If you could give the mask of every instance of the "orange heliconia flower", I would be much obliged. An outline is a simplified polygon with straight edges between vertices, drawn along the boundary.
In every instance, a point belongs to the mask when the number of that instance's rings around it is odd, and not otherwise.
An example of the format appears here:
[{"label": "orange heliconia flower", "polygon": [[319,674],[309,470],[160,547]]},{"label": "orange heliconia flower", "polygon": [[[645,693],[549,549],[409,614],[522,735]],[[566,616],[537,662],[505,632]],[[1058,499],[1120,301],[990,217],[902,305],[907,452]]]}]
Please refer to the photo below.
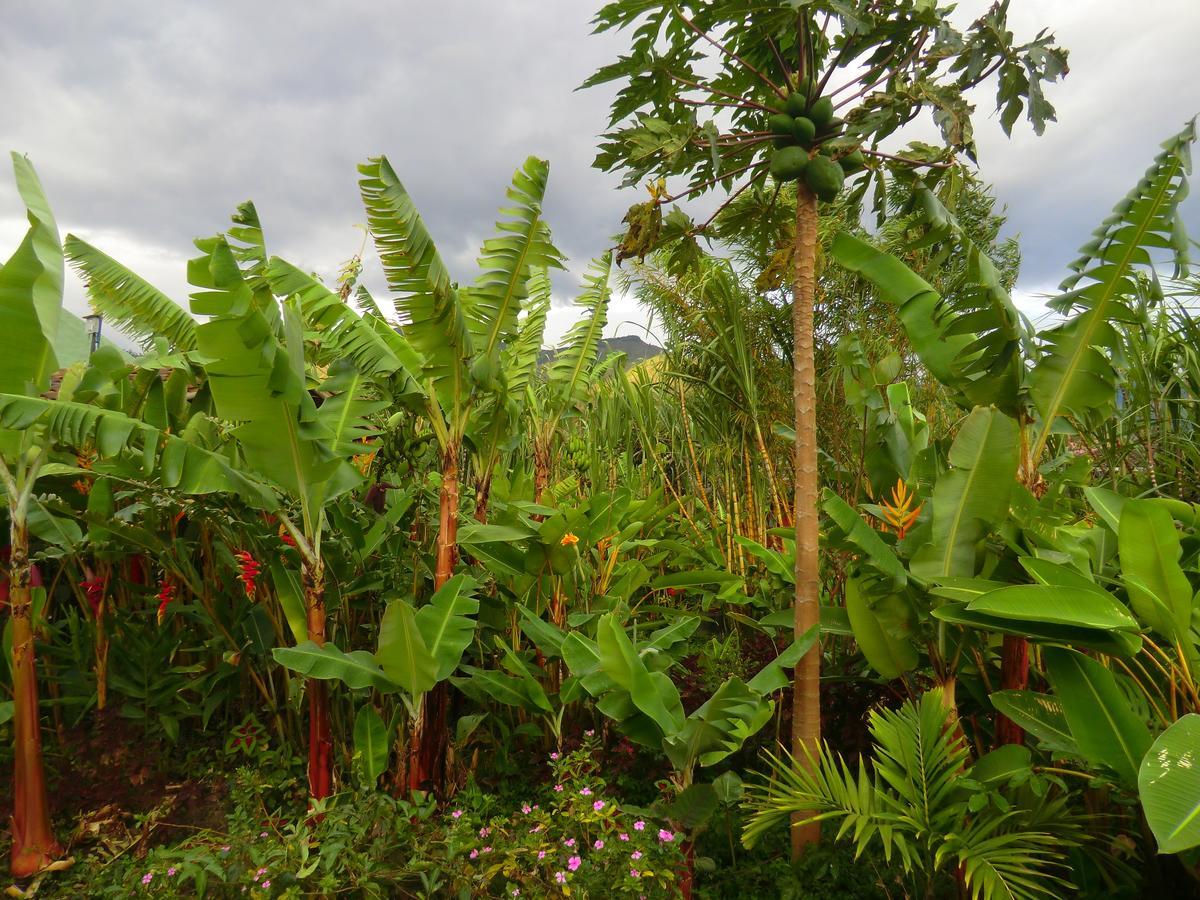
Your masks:
[{"label": "orange heliconia flower", "polygon": [[923,503],[918,503],[915,508],[911,507],[917,496],[910,491],[903,479],[899,479],[892,490],[890,501],[886,499],[881,502],[886,522],[896,531],[898,538],[903,539],[908,531],[915,523],[923,507]]},{"label": "orange heliconia flower", "polygon": [[574,533],[566,532],[560,541],[560,545],[565,546],[574,545],[578,543],[579,539]]}]

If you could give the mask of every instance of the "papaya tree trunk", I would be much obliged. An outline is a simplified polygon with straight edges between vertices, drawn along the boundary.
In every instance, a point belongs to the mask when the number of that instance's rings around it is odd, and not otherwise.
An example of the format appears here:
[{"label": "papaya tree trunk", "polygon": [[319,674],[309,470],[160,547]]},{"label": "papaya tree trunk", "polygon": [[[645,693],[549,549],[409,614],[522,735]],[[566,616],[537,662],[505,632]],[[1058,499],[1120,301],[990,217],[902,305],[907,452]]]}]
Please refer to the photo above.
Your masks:
[{"label": "papaya tree trunk", "polygon": [[12,630],[12,661],[15,742],[14,751],[14,803],[12,824],[11,873],[16,878],[29,877],[51,863],[62,852],[51,830],[41,745],[40,716],[36,675],[28,533],[24,517],[19,511],[11,510],[9,590]]},{"label": "papaya tree trunk", "polygon": [[[306,685],[309,711],[309,746],[308,775],[311,799],[324,799],[332,793],[332,738],[327,684],[322,680],[309,678]],[[323,568],[320,562],[305,560],[302,566],[302,578],[307,618],[307,637],[319,646],[324,644],[326,635]]]},{"label": "papaya tree trunk", "polygon": [[[816,198],[802,182],[797,185],[796,229],[794,251],[793,322],[793,391],[795,427],[794,486],[794,515],[796,539],[795,578],[795,633],[798,638],[819,622],[818,471],[814,337],[814,313],[818,212]],[[821,738],[819,669],[822,648],[819,640],[798,662],[794,671],[792,735],[792,751],[803,763],[805,747],[815,754]],[[821,839],[819,822],[792,828],[793,857]]]},{"label": "papaya tree trunk", "polygon": [[[408,748],[407,785],[409,791],[424,790],[440,794],[444,788],[447,745],[447,717],[450,698],[447,683],[440,682],[423,695],[411,728]],[[436,548],[435,589],[439,589],[451,578],[457,559],[457,533],[459,506],[458,446],[452,443],[442,454],[442,484],[439,497],[439,529]]]}]

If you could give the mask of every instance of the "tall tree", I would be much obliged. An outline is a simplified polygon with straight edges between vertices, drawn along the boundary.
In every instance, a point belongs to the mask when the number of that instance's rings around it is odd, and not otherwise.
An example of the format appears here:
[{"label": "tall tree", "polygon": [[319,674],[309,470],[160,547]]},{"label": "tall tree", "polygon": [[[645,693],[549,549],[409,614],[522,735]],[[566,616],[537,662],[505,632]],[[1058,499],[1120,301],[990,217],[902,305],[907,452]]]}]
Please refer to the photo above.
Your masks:
[{"label": "tall tree", "polygon": [[[817,623],[819,592],[817,443],[813,320],[820,204],[835,201],[847,176],[855,179],[846,201],[858,205],[870,186],[879,209],[885,204],[889,176],[898,169],[953,166],[959,153],[974,161],[971,90],[993,79],[1002,127],[1008,132],[1024,109],[1038,134],[1055,115],[1041,88],[1067,72],[1067,56],[1044,30],[1028,43],[1018,45],[1007,25],[1008,0],[997,2],[964,30],[956,22],[953,5],[933,0],[889,0],[853,5],[836,0],[723,0],[683,2],[668,0],[615,0],[601,8],[594,22],[598,32],[634,27],[631,52],[595,73],[584,86],[621,82],[596,166],[625,173],[629,186],[651,178],[651,200],[630,210],[620,256],[642,255],[667,238],[692,242],[707,231],[726,204],[770,173],[778,190],[795,181],[796,215],[791,225],[796,566],[795,628],[798,636]],[[795,667],[792,743],[798,757],[806,744],[815,751],[820,735],[819,676],[820,648],[817,644]],[[880,146],[928,109],[942,136],[942,147],[914,143],[901,152],[885,152]],[[662,205],[716,188],[729,194],[706,221],[696,224],[678,209],[663,217]],[[793,829],[793,852],[819,839],[819,825]],[[672,194],[661,185],[669,178],[686,179],[686,186]]]}]

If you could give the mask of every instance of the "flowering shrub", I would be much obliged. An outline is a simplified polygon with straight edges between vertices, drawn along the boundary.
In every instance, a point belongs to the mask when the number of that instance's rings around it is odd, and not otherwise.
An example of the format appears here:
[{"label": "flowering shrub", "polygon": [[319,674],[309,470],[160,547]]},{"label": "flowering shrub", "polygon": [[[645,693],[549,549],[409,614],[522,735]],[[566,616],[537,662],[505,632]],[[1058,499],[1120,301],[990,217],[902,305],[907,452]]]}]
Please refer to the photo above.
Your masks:
[{"label": "flowering shrub", "polygon": [[464,875],[474,883],[473,896],[669,897],[677,894],[676,880],[683,863],[681,838],[637,810],[622,810],[619,801],[609,794],[593,755],[597,745],[589,731],[580,749],[566,754],[552,753],[548,761],[554,780],[544,797],[524,802],[510,814],[479,820],[466,809],[455,807],[445,813],[452,845],[461,847],[467,856]]}]

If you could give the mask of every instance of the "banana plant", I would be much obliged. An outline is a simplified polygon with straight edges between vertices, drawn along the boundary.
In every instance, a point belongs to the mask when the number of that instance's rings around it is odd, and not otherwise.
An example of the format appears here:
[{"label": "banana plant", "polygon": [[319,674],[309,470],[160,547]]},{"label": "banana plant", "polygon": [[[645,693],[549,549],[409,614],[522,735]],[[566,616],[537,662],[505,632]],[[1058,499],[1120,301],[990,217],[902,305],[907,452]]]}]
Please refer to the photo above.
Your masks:
[{"label": "banana plant", "polygon": [[34,493],[40,479],[51,475],[82,472],[75,464],[56,459],[58,448],[94,451],[97,461],[94,471],[120,477],[156,478],[163,486],[183,493],[238,492],[250,504],[272,509],[276,503],[272,493],[236,471],[228,458],[116,411],[69,400],[52,400],[42,397],[57,367],[54,349],[63,297],[64,263],[56,225],[35,170],[25,157],[12,155],[18,190],[27,208],[30,229],[17,250],[0,271],[0,321],[13,345],[0,362],[0,480],[9,519],[10,547],[7,577],[11,616],[14,689],[15,756],[12,872],[24,878],[49,864],[60,849],[50,829],[41,752],[34,644],[34,609],[41,606],[39,591],[31,583],[30,525]]},{"label": "banana plant", "polygon": [[[349,355],[323,369],[307,365],[302,312],[309,284],[289,278],[296,271],[276,258],[269,261],[257,212],[246,203],[237,212],[231,232],[195,242],[203,254],[189,263],[189,281],[198,289],[192,296],[192,313],[208,317],[196,330],[196,341],[216,417],[231,425],[230,436],[244,467],[292,501],[295,511],[280,510],[280,517],[300,553],[305,637],[318,646],[326,640],[325,579],[322,545],[327,534],[329,505],[363,480],[350,459],[363,450],[360,441],[376,433],[368,419],[388,405],[364,370],[363,357]],[[318,800],[332,792],[332,738],[326,685],[316,678],[308,682],[309,732],[309,795]],[[402,369],[413,354],[388,354],[386,347],[370,346],[372,363]],[[318,407],[313,394],[323,399]]]},{"label": "banana plant", "polygon": [[[1155,284],[1154,255],[1164,249],[1172,254],[1177,272],[1186,266],[1187,238],[1177,209],[1185,194],[1195,122],[1167,140],[1140,182],[1095,232],[1052,306],[1067,317],[1032,337],[1022,325],[994,266],[928,188],[914,191],[916,212],[927,228],[922,242],[967,257],[963,284],[944,298],[900,260],[847,233],[837,235],[831,253],[841,265],[873,283],[882,298],[894,306],[914,348],[928,369],[966,407],[985,398],[1012,422],[1007,429],[1020,451],[1015,469],[1022,490],[1013,495],[1030,511],[1042,505],[1034,497],[1048,489],[1043,471],[1057,472],[1058,487],[1049,485],[1052,496],[1071,475],[1058,461],[1047,469],[1041,461],[1052,435],[1070,432],[1113,407],[1118,394],[1111,354],[1117,349],[1115,323],[1132,319],[1145,277]],[[940,499],[934,492],[934,525],[938,540],[914,560],[913,573],[927,577],[958,577],[971,574],[964,565],[971,552],[973,511],[964,506],[954,509],[949,490]],[[1009,633],[1002,651],[1001,676],[1004,689],[1022,690],[1028,679],[1028,649],[1022,637]],[[1018,742],[1022,732],[1001,718],[1002,740]],[[1034,535],[1050,526],[1036,517],[1021,524]],[[993,515],[992,527],[1002,524]]]},{"label": "banana plant", "polygon": [[[434,586],[441,589],[452,576],[458,552],[460,460],[474,411],[489,400],[496,415],[506,415],[504,349],[518,341],[521,306],[529,297],[533,275],[562,265],[560,252],[553,245],[541,208],[549,170],[548,164],[531,156],[515,174],[507,195],[510,204],[494,235],[483,244],[479,260],[480,274],[473,285],[461,288],[454,282],[406,189],[385,156],[360,164],[360,191],[367,212],[369,227],[407,339],[424,360],[414,377],[423,389],[424,414],[437,439],[442,458]],[[411,725],[406,781],[410,789],[440,788],[443,781],[449,695],[444,684],[427,694]]]}]

